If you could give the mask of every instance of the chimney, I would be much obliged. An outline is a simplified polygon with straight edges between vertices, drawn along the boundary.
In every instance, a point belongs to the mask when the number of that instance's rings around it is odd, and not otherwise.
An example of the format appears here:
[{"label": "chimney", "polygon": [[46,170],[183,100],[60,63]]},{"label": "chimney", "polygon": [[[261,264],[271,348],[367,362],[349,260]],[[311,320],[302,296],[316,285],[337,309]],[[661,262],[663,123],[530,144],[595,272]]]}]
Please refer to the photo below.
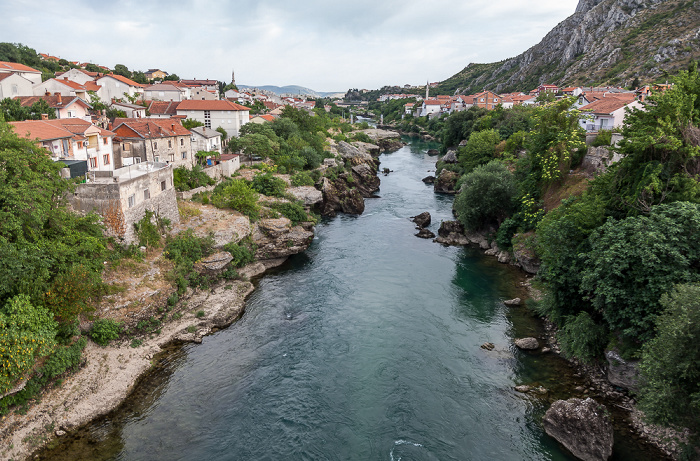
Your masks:
[{"label": "chimney", "polygon": [[68,81],[68,77],[64,77],[64,79],[63,77],[64,81]]},{"label": "chimney", "polygon": [[60,92],[56,92],[55,95],[57,98],[57,104],[60,105],[62,104],[62,98]]},{"label": "chimney", "polygon": [[46,114],[42,113],[41,116],[41,120],[47,120],[49,119],[48,114]]},{"label": "chimney", "polygon": [[46,88],[45,92],[45,96],[47,96],[47,97],[51,95],[51,94]]}]

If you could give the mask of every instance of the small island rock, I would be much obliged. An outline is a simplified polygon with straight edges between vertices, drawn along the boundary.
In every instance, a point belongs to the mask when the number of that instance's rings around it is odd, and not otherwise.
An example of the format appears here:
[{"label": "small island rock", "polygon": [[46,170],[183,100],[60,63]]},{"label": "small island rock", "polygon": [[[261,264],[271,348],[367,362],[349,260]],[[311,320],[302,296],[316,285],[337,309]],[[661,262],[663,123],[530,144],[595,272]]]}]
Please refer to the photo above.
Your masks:
[{"label": "small island rock", "polygon": [[435,238],[435,234],[429,230],[424,228],[423,228],[415,235],[420,238],[430,239]]},{"label": "small island rock", "polygon": [[528,338],[523,338],[515,340],[515,344],[519,349],[524,350],[534,350],[539,348],[539,344],[536,338],[530,337],[526,337]]},{"label": "small island rock", "polygon": [[424,228],[430,225],[431,223],[431,216],[429,212],[423,212],[416,216],[412,216],[411,218],[414,223],[420,228]]}]

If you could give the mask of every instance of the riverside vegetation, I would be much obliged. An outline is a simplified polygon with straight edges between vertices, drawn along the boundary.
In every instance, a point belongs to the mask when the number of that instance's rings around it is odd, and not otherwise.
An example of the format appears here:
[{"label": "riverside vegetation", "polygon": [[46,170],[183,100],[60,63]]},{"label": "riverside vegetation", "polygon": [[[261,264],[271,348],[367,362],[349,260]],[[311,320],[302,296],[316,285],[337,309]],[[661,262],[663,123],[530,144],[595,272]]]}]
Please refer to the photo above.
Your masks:
[{"label": "riverside vegetation", "polygon": [[[588,175],[579,168],[586,152],[585,135],[578,122],[582,114],[572,108],[573,99],[561,99],[538,107],[486,110],[474,108],[442,118],[397,121],[395,125],[405,131],[427,130],[442,142],[442,151],[457,150],[454,161],[438,161],[436,177],[449,176],[456,182],[455,215],[467,231],[484,233],[503,250],[526,251],[542,260],[537,280],[546,296],[530,306],[559,326],[558,336],[564,355],[587,363],[604,361],[603,350],[615,348],[625,359],[640,359],[641,386],[635,398],[650,421],[691,431],[690,445],[698,446],[700,403],[700,347],[696,341],[700,331],[696,293],[700,290],[700,182],[700,74],[695,63],[675,77],[672,89],[652,95],[644,104],[644,110],[633,110],[627,117],[619,144],[608,148],[622,156],[622,160],[595,175]],[[610,144],[610,132],[601,132],[594,145]]]},{"label": "riverside vegetation", "polygon": [[[303,230],[292,236],[291,232],[301,224],[310,228],[318,218],[316,212],[289,192],[288,183],[315,191],[319,198],[314,203],[320,203],[321,192],[310,187],[328,177],[335,184],[346,180],[348,189],[359,185],[351,170],[352,165],[330,151],[335,138],[346,140],[354,130],[366,128],[366,124],[352,126],[321,110],[315,117],[288,107],[281,118],[265,126],[247,124],[240,137],[231,141],[230,148],[268,158],[267,162],[258,163],[246,177],[239,175],[221,182],[212,190],[197,195],[193,202],[180,202],[179,206],[184,222],[202,215],[202,204],[210,203],[233,216],[245,216],[249,233],[224,242],[215,241],[212,233],[198,233],[185,225],[173,232],[170,223],[150,211],[135,225],[140,245],[125,246],[104,236],[98,215],[79,216],[68,209],[65,197],[74,185],[59,176],[60,164],[54,162],[35,144],[16,135],[5,121],[0,120],[0,296],[0,414],[26,411],[47,386],[60,386],[65,374],[84,365],[82,352],[89,340],[103,347],[115,341],[138,348],[148,337],[159,334],[165,323],[181,319],[186,309],[185,297],[218,284],[229,284],[242,278],[238,270],[260,259],[283,256],[303,250],[310,242],[313,233]],[[128,288],[117,277],[106,283],[105,276],[114,272],[147,270],[149,264],[161,268],[165,274],[160,289],[166,295],[136,318],[118,319],[110,317],[110,309],[96,311],[96,306],[110,302],[112,295],[128,294]],[[266,248],[260,248],[252,233],[253,225],[274,220],[292,229],[278,252],[268,241]],[[189,171],[176,170],[175,183],[180,191],[212,183],[200,167]],[[223,270],[211,271],[202,266],[201,261],[220,249],[230,255],[230,261]],[[330,158],[332,167],[319,167],[325,158]],[[144,311],[143,299],[130,304]],[[193,317],[201,320],[207,313],[200,309]],[[270,240],[263,231],[260,238]]]}]

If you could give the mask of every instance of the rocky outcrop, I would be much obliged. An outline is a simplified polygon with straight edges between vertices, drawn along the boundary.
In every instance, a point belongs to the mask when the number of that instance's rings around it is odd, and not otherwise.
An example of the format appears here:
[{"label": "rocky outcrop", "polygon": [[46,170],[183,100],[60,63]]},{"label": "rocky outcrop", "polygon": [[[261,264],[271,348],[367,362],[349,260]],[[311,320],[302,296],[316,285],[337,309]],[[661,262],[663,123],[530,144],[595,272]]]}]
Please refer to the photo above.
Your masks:
[{"label": "rocky outcrop", "polygon": [[286,192],[293,196],[296,199],[300,201],[307,207],[312,207],[315,205],[320,204],[323,200],[323,196],[322,192],[311,186],[301,186],[297,187],[288,188]]},{"label": "rocky outcrop", "polygon": [[444,169],[443,169],[436,178],[434,182],[434,193],[456,194],[455,186],[459,177],[457,173]]},{"label": "rocky outcrop", "polygon": [[434,184],[436,178],[434,176],[430,175],[422,179],[422,183],[423,182],[426,184]]},{"label": "rocky outcrop", "polygon": [[430,239],[435,238],[435,234],[431,231],[427,229],[423,228],[421,228],[419,232],[415,234],[417,237],[426,239]]},{"label": "rocky outcrop", "polygon": [[610,165],[617,162],[622,158],[619,154],[611,152],[609,148],[605,147],[589,147],[586,154],[583,159],[581,165],[581,170],[587,177],[591,178],[600,173],[601,174],[605,172]]},{"label": "rocky outcrop", "polygon": [[418,215],[411,217],[412,221],[416,224],[418,228],[424,228],[430,225],[431,223],[431,216],[429,212],[423,212]]},{"label": "rocky outcrop", "polygon": [[536,338],[530,337],[525,338],[521,338],[514,341],[515,346],[522,350],[535,350],[539,348],[539,343]]},{"label": "rocky outcrop", "polygon": [[521,299],[517,297],[509,300],[505,300],[503,303],[508,306],[520,306],[521,304]]},{"label": "rocky outcrop", "polygon": [[540,261],[530,248],[521,242],[516,241],[513,245],[513,256],[522,269],[531,274],[536,274],[539,270],[541,262]]},{"label": "rocky outcrop", "polygon": [[465,245],[469,244],[469,241],[464,234],[464,226],[457,221],[442,221],[439,228],[437,242],[446,245]]},{"label": "rocky outcrop", "polygon": [[339,211],[344,213],[353,214],[362,214],[364,211],[364,199],[359,190],[350,186],[346,181],[347,175],[332,181],[328,178],[324,177],[321,182],[321,190],[323,197],[323,202],[320,207],[320,211],[323,216],[335,216]]},{"label": "rocky outcrop", "polygon": [[367,163],[362,163],[351,167],[352,181],[357,189],[363,197],[371,197],[379,190],[380,180],[377,174],[376,167],[370,167]]},{"label": "rocky outcrop", "polygon": [[344,141],[340,141],[335,148],[337,152],[341,157],[344,160],[353,165],[365,164],[376,165],[374,157],[370,153],[365,150],[362,150]]},{"label": "rocky outcrop", "polygon": [[441,158],[440,161],[445,163],[452,164],[456,164],[458,161],[457,154],[455,150],[451,149],[447,151],[446,155]]},{"label": "rocky outcrop", "polygon": [[639,389],[639,360],[626,360],[621,357],[618,350],[612,349],[605,352],[606,359],[608,363],[607,378],[609,382],[613,385],[636,393]]},{"label": "rocky outcrop", "polygon": [[270,219],[262,219],[257,222],[253,228],[252,237],[253,242],[257,247],[255,254],[256,259],[260,260],[275,259],[284,257],[299,253],[307,249],[313,239],[314,234],[309,223],[306,228],[302,225],[296,226],[292,226],[291,221],[285,217]]},{"label": "rocky outcrop", "polygon": [[568,400],[559,400],[553,403],[546,413],[544,419],[544,428],[547,434],[554,438],[578,459],[588,461],[605,461],[612,455],[613,439],[613,428],[610,416],[605,406],[589,398],[584,400],[573,398]]},{"label": "rocky outcrop", "polygon": [[374,144],[376,144],[380,150],[384,152],[389,151],[394,151],[399,149],[405,145],[405,143],[401,141],[399,132],[374,128],[369,128],[371,129],[362,130],[363,133],[367,134]]}]

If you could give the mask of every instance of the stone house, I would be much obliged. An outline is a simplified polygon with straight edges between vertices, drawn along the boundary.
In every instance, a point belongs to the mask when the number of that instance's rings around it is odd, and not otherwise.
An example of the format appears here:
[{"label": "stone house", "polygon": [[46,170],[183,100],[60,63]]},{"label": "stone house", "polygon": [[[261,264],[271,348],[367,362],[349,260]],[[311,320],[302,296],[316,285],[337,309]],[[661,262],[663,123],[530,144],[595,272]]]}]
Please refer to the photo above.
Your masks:
[{"label": "stone house", "polygon": [[126,166],[143,162],[165,163],[171,164],[175,167],[182,166],[191,167],[194,163],[191,144],[191,133],[176,119],[147,119],[115,119],[113,131],[116,135],[115,156],[120,159],[120,165]]},{"label": "stone house", "polygon": [[58,93],[65,97],[76,96],[88,102],[89,100],[88,90],[86,86],[70,80],[66,76],[60,79],[56,78],[49,79],[39,84],[33,86],[33,95],[37,96],[41,96],[47,93],[54,94]]},{"label": "stone house", "polygon": [[32,82],[20,75],[15,73],[0,73],[0,99],[11,98],[22,96],[29,96],[33,95]]},{"label": "stone house", "polygon": [[163,82],[158,84],[149,85],[144,88],[144,99],[158,101],[181,101],[186,99],[190,99],[191,92],[191,88],[187,86],[178,84],[177,82]]},{"label": "stone house", "polygon": [[177,114],[204,123],[204,127],[215,129],[219,127],[223,128],[229,137],[238,137],[241,129],[243,125],[249,122],[249,108],[227,100],[188,100],[180,102],[177,109]]},{"label": "stone house", "polygon": [[191,129],[191,143],[193,152],[197,152],[201,151],[212,152],[212,155],[222,155],[222,134],[219,132],[210,128],[203,127],[199,127],[195,127]]},{"label": "stone house", "polygon": [[71,207],[78,212],[88,213],[93,211],[102,216],[107,235],[122,239],[127,244],[137,242],[134,225],[144,217],[146,210],[154,212],[157,216],[168,219],[173,224],[179,223],[179,215],[173,181],[173,166],[164,163],[144,162],[112,171],[88,173],[88,182],[77,186],[74,194],[70,198]]},{"label": "stone house", "polygon": [[473,105],[478,107],[485,108],[489,110],[495,109],[499,105],[503,103],[501,96],[492,92],[487,90],[480,93],[474,94]]}]

